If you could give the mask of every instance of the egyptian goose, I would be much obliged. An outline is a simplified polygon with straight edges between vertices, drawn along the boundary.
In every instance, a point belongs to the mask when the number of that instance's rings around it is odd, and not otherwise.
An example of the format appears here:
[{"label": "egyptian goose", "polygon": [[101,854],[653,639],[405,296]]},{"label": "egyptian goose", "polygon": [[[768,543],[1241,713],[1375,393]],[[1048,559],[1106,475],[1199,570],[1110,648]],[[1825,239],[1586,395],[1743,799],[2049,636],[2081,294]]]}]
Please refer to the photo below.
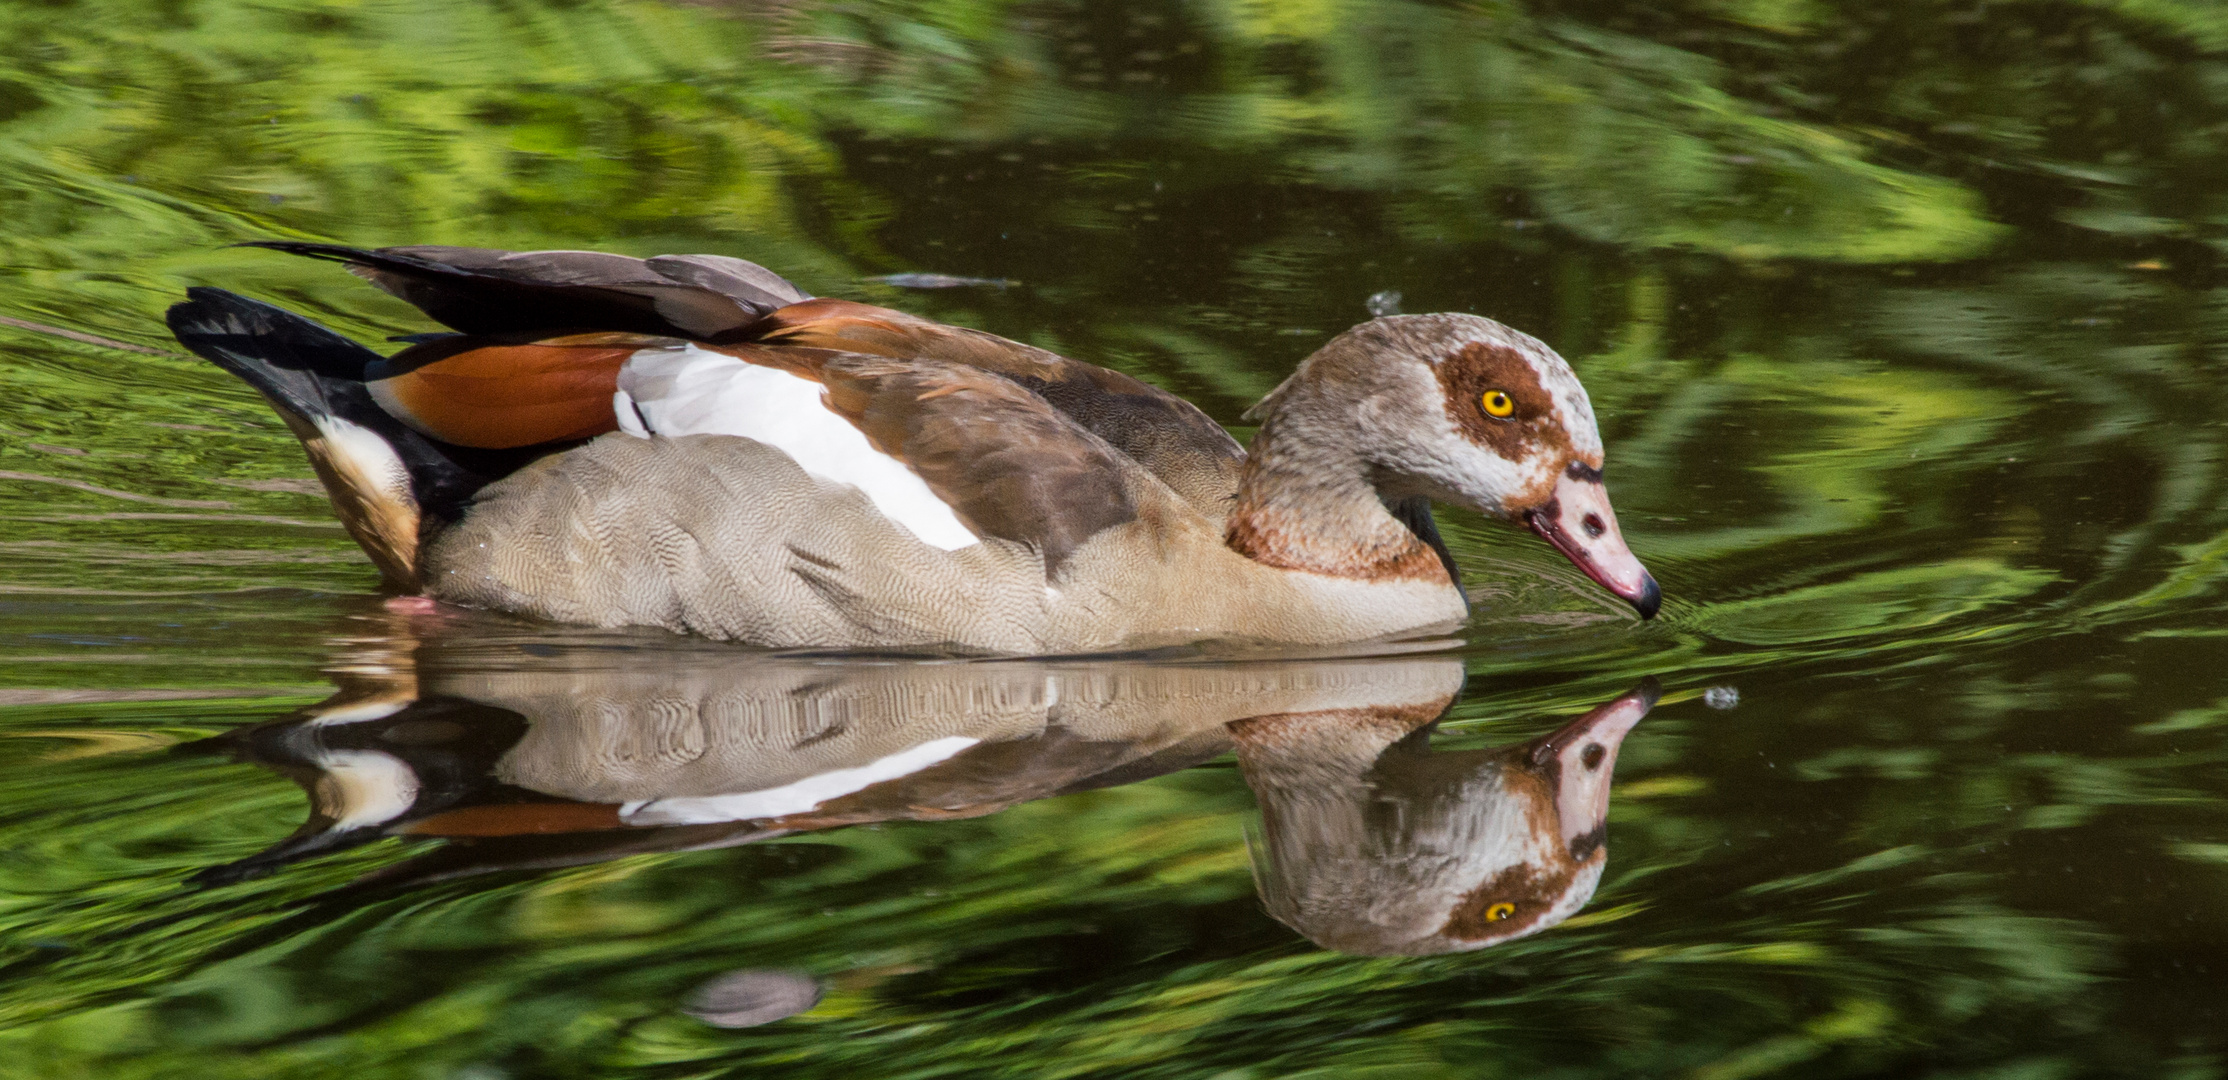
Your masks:
[{"label": "egyptian goose", "polygon": [[643,625],[775,647],[943,647],[1014,655],[1098,651],[1213,639],[1317,644],[1378,639],[1455,626],[1468,614],[1457,570],[1430,520],[1433,499],[1527,525],[1646,618],[1659,606],[1659,589],[1623,541],[1601,479],[1602,447],[1586,393],[1566,363],[1543,343],[1485,318],[1455,314],[1375,318],[1331,340],[1247,415],[1261,424],[1249,453],[1197,408],[1131,377],[986,334],[855,302],[812,298],[764,268],[732,258],[411,247],[371,250],[277,241],[256,246],[339,262],[452,328],[385,358],[296,315],[216,289],[196,288],[168,314],[178,340],[261,390],[301,439],[342,520],[395,589],[445,602],[597,626]]}]

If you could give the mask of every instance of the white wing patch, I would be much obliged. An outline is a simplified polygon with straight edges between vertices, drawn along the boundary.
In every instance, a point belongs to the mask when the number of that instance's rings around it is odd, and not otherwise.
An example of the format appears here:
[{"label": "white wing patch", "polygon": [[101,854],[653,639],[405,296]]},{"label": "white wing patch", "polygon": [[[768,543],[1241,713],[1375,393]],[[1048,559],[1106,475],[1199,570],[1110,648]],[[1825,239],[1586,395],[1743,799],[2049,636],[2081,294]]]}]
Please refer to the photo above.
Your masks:
[{"label": "white wing patch", "polygon": [[712,796],[676,797],[623,804],[620,815],[630,825],[671,825],[771,819],[809,811],[830,800],[859,791],[869,786],[910,775],[950,758],[980,741],[972,737],[952,736],[927,742],[856,767],[836,769],[772,789]]},{"label": "white wing patch", "polygon": [[931,546],[951,551],[981,542],[915,472],[896,458],[875,449],[859,429],[824,405],[822,384],[776,368],[759,365],[692,345],[638,351],[622,367],[614,403],[622,429],[633,436],[719,434],[749,438],[782,450],[806,472],[820,480],[859,488],[882,514]]}]

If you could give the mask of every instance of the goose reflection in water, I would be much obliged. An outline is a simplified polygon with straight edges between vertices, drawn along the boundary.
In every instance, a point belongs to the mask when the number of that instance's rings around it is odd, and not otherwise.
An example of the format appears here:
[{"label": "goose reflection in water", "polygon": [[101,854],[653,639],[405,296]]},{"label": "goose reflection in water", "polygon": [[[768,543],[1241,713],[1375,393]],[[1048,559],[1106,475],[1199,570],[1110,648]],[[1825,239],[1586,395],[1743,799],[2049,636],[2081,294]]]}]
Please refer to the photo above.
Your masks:
[{"label": "goose reflection in water", "polygon": [[1428,731],[1442,713],[1390,705],[1259,716],[1230,724],[1241,768],[1262,807],[1263,829],[1253,841],[1257,882],[1270,914],[1324,947],[1348,953],[1423,955],[1480,948],[1552,927],[1577,911],[1593,895],[1606,863],[1606,819],[1611,775],[1621,741],[1654,704],[1658,691],[1652,681],[1536,741],[1503,749],[1432,753]]},{"label": "goose reflection in water", "polygon": [[1324,947],[1355,953],[1431,953],[1481,947],[1557,924],[1588,900],[1603,869],[1602,824],[1617,744],[1655,700],[1652,688],[1630,693],[1543,739],[1502,751],[1429,752],[1429,730],[1454,702],[1464,678],[1461,660],[1444,655],[1236,662],[868,660],[739,652],[707,647],[656,649],[454,633],[379,643],[335,675],[341,692],[302,713],[192,745],[281,771],[308,791],[312,814],[296,833],[253,856],[202,872],[204,885],[241,880],[307,857],[394,835],[448,842],[359,879],[349,891],[399,888],[484,872],[582,865],[631,854],[719,848],[858,823],[974,817],[1030,800],[1149,779],[1235,751],[1264,813],[1254,844],[1260,889],[1273,915]]}]

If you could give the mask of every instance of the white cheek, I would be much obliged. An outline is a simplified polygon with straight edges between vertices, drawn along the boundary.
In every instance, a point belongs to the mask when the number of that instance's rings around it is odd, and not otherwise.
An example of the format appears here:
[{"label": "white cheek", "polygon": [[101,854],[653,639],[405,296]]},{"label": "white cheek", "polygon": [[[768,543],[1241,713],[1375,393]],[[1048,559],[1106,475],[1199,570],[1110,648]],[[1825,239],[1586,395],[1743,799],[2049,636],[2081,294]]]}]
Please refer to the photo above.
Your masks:
[{"label": "white cheek", "polygon": [[1557,900],[1544,915],[1533,923],[1534,932],[1560,923],[1583,907],[1595,894],[1606,863],[1604,859],[1596,859],[1580,868],[1574,877],[1572,884]]},{"label": "white cheek", "polygon": [[1563,398],[1556,417],[1568,434],[1573,450],[1581,456],[1599,456],[1604,450],[1590,402],[1581,388]]},{"label": "white cheek", "polygon": [[1495,777],[1474,779],[1462,789],[1460,806],[1446,816],[1427,819],[1413,833],[1414,843],[1425,850],[1440,853],[1459,864],[1464,893],[1513,866],[1540,863],[1553,849],[1542,842],[1528,801],[1509,790]]},{"label": "white cheek", "polygon": [[[631,434],[656,435],[722,434],[748,438],[780,449],[815,478],[860,489],[883,515],[926,543],[951,551],[981,542],[919,476],[898,459],[874,449],[862,431],[824,405],[824,386],[810,379],[691,346],[637,352],[621,370],[618,389],[623,427]],[[626,421],[629,411],[639,418],[639,426]]]},{"label": "white cheek", "polygon": [[1427,475],[1453,499],[1485,512],[1502,512],[1505,502],[1524,494],[1533,484],[1530,474],[1538,470],[1529,465],[1512,462],[1450,431],[1443,443],[1445,451],[1433,457]]}]

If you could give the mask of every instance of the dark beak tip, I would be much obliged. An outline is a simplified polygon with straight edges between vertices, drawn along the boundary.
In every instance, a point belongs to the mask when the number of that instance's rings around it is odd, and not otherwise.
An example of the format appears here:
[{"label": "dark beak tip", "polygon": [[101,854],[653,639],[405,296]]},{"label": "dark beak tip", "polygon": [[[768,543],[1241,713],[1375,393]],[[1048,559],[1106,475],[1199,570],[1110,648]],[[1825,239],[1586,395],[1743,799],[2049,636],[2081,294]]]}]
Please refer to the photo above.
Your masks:
[{"label": "dark beak tip", "polygon": [[1625,696],[1640,700],[1646,708],[1651,709],[1657,704],[1664,692],[1662,682],[1652,674],[1643,678],[1637,685],[1627,692]]},{"label": "dark beak tip", "polygon": [[1644,621],[1654,619],[1660,610],[1662,598],[1662,593],[1659,585],[1651,575],[1646,579],[1645,584],[1638,596],[1628,600]]}]

